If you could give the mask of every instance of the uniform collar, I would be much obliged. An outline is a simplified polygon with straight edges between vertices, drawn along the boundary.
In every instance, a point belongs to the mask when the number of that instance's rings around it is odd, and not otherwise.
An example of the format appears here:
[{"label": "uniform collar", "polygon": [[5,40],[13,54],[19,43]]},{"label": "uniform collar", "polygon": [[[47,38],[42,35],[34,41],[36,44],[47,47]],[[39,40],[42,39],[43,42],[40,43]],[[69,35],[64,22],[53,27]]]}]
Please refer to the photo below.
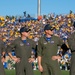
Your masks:
[{"label": "uniform collar", "polygon": [[[44,39],[47,41],[48,41],[46,35],[44,35]],[[53,36],[49,37],[52,38],[52,37]]]}]

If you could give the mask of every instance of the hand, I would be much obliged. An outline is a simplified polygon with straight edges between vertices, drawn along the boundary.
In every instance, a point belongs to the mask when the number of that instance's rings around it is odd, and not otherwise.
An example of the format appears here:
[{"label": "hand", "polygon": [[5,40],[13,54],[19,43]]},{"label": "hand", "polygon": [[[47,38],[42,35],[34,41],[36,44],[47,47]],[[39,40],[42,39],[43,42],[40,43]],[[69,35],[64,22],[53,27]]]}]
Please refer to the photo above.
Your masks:
[{"label": "hand", "polygon": [[40,64],[38,67],[38,68],[40,72],[43,72],[43,68]]},{"label": "hand", "polygon": [[11,58],[17,63],[21,62],[20,61],[20,58],[15,57]]},{"label": "hand", "polygon": [[59,56],[52,56],[52,60],[57,60],[62,58]]},{"label": "hand", "polygon": [[35,59],[33,58],[29,58],[28,60],[30,63],[34,62]]}]

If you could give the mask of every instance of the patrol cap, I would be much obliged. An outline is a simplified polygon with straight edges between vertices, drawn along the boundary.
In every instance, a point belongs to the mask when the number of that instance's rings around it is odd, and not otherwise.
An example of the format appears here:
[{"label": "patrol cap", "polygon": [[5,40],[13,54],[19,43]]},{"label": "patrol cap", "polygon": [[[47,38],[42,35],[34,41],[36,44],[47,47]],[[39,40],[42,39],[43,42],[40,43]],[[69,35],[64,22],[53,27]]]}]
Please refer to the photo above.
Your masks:
[{"label": "patrol cap", "polygon": [[51,24],[47,24],[46,26],[45,24],[44,31],[47,30],[51,30],[55,29],[51,26],[49,25]]},{"label": "patrol cap", "polygon": [[26,27],[22,27],[20,30],[20,33],[25,32],[29,32],[30,30],[30,29]]}]

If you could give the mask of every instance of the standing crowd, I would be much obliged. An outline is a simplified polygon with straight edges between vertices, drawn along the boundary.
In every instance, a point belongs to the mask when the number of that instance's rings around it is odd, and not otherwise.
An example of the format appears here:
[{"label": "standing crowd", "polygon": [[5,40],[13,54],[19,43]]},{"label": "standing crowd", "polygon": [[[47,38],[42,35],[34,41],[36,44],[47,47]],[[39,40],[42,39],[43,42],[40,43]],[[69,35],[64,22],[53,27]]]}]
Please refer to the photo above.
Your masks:
[{"label": "standing crowd", "polygon": [[[7,62],[10,58],[16,63],[15,67],[16,71],[16,75],[33,75],[32,68],[32,64],[34,61],[34,69],[37,64],[36,65],[36,60],[38,60],[38,68],[42,75],[61,75],[60,67],[62,69],[70,70],[70,59],[72,63],[71,66],[70,74],[73,75],[74,75],[73,65],[74,51],[75,49],[73,48],[74,46],[74,41],[75,23],[75,14],[73,13],[71,13],[67,15],[57,15],[51,14],[47,17],[44,17],[40,19],[27,21],[23,22],[20,21],[21,19],[16,20],[16,18],[11,19],[9,18],[0,18],[0,38],[4,43],[4,47],[1,45],[3,45],[2,41],[0,44],[1,48],[0,49],[0,55],[2,59],[2,61],[3,63],[5,58],[6,58],[5,62]],[[12,55],[11,51],[14,51],[14,54]],[[72,60],[71,58],[72,55]],[[6,74],[1,74],[4,75]],[[59,61],[59,65],[58,63]],[[0,64],[2,65],[2,63]],[[2,73],[4,73],[3,71]]]}]

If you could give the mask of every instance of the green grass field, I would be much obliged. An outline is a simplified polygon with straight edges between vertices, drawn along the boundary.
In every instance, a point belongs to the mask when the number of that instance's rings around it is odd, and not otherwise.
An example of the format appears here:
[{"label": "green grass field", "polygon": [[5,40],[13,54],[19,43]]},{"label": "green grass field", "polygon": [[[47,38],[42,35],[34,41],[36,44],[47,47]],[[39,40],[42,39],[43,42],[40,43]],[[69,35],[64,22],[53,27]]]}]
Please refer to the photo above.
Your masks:
[{"label": "green grass field", "polygon": [[[6,74],[7,75],[15,75],[15,70],[5,70]],[[62,69],[62,75],[69,75],[69,71],[63,71]],[[34,75],[41,75],[39,71],[37,69],[35,72],[34,70]]]}]

